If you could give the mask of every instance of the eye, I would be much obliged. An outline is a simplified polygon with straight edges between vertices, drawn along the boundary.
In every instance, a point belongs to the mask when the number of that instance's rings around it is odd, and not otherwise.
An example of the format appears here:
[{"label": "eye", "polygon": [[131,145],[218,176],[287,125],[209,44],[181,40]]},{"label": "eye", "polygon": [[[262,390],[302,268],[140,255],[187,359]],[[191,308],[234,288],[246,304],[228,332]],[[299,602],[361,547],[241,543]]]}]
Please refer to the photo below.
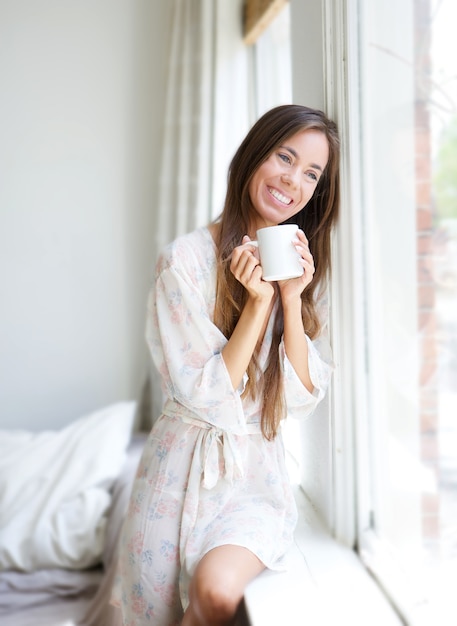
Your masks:
[{"label": "eye", "polygon": [[278,153],[279,158],[285,162],[285,163],[290,164],[291,164],[291,159],[288,154],[282,153]]},{"label": "eye", "polygon": [[318,182],[318,178],[316,174],[312,171],[307,171],[309,172],[305,172],[305,175],[311,179],[312,181],[317,182]]}]

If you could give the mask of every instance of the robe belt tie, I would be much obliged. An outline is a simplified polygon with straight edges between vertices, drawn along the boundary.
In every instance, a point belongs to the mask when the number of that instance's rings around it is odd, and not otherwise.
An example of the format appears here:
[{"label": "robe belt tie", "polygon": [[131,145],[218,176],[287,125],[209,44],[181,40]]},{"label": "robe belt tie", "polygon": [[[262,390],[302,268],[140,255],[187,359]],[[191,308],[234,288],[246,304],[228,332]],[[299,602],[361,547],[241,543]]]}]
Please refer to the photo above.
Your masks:
[{"label": "robe belt tie", "polygon": [[206,489],[212,489],[222,476],[230,485],[244,476],[244,470],[242,457],[239,450],[245,447],[238,441],[247,435],[261,434],[260,423],[248,423],[243,434],[237,435],[195,417],[183,406],[169,400],[164,407],[163,415],[179,419],[183,422],[199,428],[202,432],[196,447],[200,448],[199,460],[202,474],[202,486]]}]

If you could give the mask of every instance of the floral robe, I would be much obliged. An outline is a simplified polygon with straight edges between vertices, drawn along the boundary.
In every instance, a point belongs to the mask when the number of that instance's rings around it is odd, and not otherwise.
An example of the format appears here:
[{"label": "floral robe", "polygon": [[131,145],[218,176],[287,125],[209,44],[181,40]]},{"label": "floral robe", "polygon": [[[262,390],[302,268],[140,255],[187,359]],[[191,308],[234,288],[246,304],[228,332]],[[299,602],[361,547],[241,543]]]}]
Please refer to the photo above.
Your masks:
[{"label": "floral robe", "polygon": [[[113,603],[121,606],[125,626],[173,626],[179,624],[188,602],[189,581],[201,557],[211,549],[226,544],[248,547],[269,569],[281,569],[283,556],[291,544],[296,520],[296,508],[286,469],[282,434],[268,442],[260,432],[260,403],[241,397],[246,379],[240,389],[234,389],[221,354],[227,340],[213,322],[216,285],[216,249],[208,228],[201,228],[176,240],[165,249],[157,264],[155,284],[148,302],[147,341],[161,378],[165,401],[163,412],[153,427],[145,447],[134,484],[121,542],[118,577],[113,594]],[[306,417],[312,413],[326,391],[332,368],[331,363],[320,356],[316,344],[308,338],[310,375],[315,388],[312,394],[302,385],[286,356],[282,341],[279,348],[284,380],[288,416]],[[272,337],[272,318],[261,347],[260,364],[265,365]]]}]

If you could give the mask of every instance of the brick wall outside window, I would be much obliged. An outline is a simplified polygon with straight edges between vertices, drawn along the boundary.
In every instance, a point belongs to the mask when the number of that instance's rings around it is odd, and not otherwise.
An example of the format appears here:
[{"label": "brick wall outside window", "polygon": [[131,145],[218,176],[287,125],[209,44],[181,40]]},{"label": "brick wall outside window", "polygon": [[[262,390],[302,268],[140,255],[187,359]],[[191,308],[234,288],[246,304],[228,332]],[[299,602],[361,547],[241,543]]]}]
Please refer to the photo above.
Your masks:
[{"label": "brick wall outside window", "polygon": [[[439,424],[437,374],[437,335],[438,329],[436,309],[436,289],[434,277],[434,232],[432,182],[432,162],[430,112],[431,62],[430,53],[431,31],[430,0],[415,0],[415,118],[417,246],[418,298],[418,322],[420,346],[420,413],[421,435],[421,461],[435,476],[439,483]],[[422,529],[424,542],[432,546],[439,540],[440,530],[440,491],[436,493],[424,493],[422,501]]]}]

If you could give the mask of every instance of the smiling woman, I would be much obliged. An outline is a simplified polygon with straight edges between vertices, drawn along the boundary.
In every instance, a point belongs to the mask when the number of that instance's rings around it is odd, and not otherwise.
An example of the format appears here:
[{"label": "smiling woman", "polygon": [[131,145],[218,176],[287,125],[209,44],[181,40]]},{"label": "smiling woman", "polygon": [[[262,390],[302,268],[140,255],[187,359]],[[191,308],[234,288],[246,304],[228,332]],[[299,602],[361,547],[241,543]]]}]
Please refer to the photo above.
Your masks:
[{"label": "smiling woman", "polygon": [[[282,105],[267,112],[255,123],[231,160],[224,211],[212,224],[175,239],[160,255],[149,303],[147,340],[166,395],[165,406],[149,437],[134,485],[120,549],[119,576],[113,600],[120,607],[125,624],[167,626],[180,623],[184,626],[231,624],[248,583],[264,569],[282,570],[285,553],[292,543],[297,514],[293,491],[288,479],[280,424],[286,416],[306,417],[312,413],[326,393],[333,366],[319,351],[319,341],[325,345],[322,291],[330,265],[329,238],[338,213],[339,140],[336,125],[320,111],[297,105]],[[263,269],[249,238],[259,225],[280,223],[292,218],[301,228],[294,243],[301,258],[303,274],[273,283],[263,279]]]}]

